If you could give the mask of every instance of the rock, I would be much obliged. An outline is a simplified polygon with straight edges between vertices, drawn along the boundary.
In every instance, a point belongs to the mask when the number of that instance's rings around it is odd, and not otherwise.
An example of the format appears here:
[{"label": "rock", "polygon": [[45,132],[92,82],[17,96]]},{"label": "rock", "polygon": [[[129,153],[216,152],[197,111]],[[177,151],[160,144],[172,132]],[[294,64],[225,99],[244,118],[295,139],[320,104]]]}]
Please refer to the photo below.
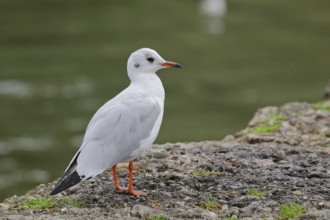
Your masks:
[{"label": "rock", "polygon": [[197,169],[209,171],[212,171],[214,169],[212,165],[213,164],[206,163],[202,163],[197,165]]},{"label": "rock", "polygon": [[204,217],[209,220],[213,220],[218,219],[217,214],[213,212],[205,210],[202,210]]},{"label": "rock", "polygon": [[211,211],[206,210],[199,208],[188,208],[184,209],[180,208],[178,209],[174,209],[173,212],[174,213],[173,215],[174,219],[198,219],[213,220],[218,219],[218,218],[217,214]]},{"label": "rock", "polygon": [[303,220],[314,220],[312,219],[319,220],[329,220],[330,218],[330,210],[328,209],[324,210],[320,210],[309,212],[300,216],[300,219]]},{"label": "rock", "polygon": [[[281,107],[266,107],[258,110],[250,122],[248,127],[234,135],[237,141],[247,143],[254,144],[266,142],[275,142],[280,144],[283,143],[293,146],[308,146],[319,146],[326,147],[330,145],[330,128],[329,124],[330,112],[325,110],[316,109],[314,104],[293,102],[286,104]],[[274,126],[268,128],[272,130],[262,129],[258,131],[261,133],[248,133],[259,127],[266,127],[268,126]],[[326,101],[325,105],[330,106],[330,102]],[[278,121],[274,123],[277,119]],[[226,139],[231,141],[231,139]]]},{"label": "rock", "polygon": [[[222,219],[235,216],[239,219],[274,219],[278,215],[280,205],[294,203],[304,206],[307,210],[300,219],[330,219],[330,184],[329,180],[330,176],[330,115],[324,114],[320,115],[316,109],[309,103],[294,103],[287,104],[281,107],[269,107],[258,110],[247,128],[220,141],[210,141],[155,145],[148,149],[146,153],[135,159],[139,168],[134,171],[134,188],[147,191],[148,197],[135,197],[113,189],[113,181],[111,171],[104,173],[60,194],[57,198],[72,201],[78,201],[84,204],[83,208],[60,204],[53,208],[36,210],[22,208],[21,204],[25,203],[32,198],[49,198],[49,193],[56,182],[41,185],[30,191],[26,195],[9,197],[0,206],[0,217],[6,219],[140,219],[151,218],[162,214],[169,219]],[[264,134],[247,135],[247,131],[258,126],[273,114],[282,116],[281,123],[277,130]],[[118,174],[120,185],[126,185],[128,180],[127,169],[118,169]],[[250,195],[252,189],[262,192],[260,196]]]},{"label": "rock", "polygon": [[312,172],[306,176],[309,178],[329,178],[327,174],[326,173],[316,172]]},{"label": "rock", "polygon": [[158,159],[162,159],[168,157],[168,155],[164,152],[156,151],[158,152],[153,152],[151,155],[152,158]]},{"label": "rock", "polygon": [[155,216],[162,216],[166,217],[166,213],[163,211],[151,208],[147,206],[139,205],[134,205],[131,211],[131,213],[134,217],[135,216],[142,218],[151,218]]}]

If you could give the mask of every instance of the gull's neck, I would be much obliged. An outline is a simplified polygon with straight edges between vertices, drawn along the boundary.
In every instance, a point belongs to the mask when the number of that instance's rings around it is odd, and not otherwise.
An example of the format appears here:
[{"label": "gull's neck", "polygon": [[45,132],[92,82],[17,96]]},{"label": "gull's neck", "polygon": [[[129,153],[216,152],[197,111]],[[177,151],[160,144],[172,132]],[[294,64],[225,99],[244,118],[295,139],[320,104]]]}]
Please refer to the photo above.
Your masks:
[{"label": "gull's neck", "polygon": [[137,75],[133,78],[131,78],[131,82],[130,87],[134,87],[139,89],[140,92],[144,92],[151,96],[155,96],[159,98],[164,99],[165,94],[164,89],[162,83],[160,79],[157,75],[156,73],[137,73]]}]

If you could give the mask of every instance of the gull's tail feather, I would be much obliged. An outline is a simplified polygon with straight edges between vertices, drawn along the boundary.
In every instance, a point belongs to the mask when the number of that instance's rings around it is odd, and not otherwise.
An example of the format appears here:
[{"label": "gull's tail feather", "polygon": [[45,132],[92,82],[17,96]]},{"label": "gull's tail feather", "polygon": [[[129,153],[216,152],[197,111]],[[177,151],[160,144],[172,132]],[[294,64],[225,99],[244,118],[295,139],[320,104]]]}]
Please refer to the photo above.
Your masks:
[{"label": "gull's tail feather", "polygon": [[75,171],[70,174],[70,175],[65,178],[60,180],[58,184],[56,185],[54,189],[50,194],[51,195],[55,195],[77,184],[81,182],[83,178],[79,176],[77,172]]},{"label": "gull's tail feather", "polygon": [[50,195],[55,195],[75,185],[79,183],[83,180],[84,176],[81,176],[77,173],[76,168],[77,164],[77,160],[80,154],[80,151],[78,151],[71,161],[69,165],[65,171],[62,177],[56,185],[52,192],[51,191]]}]

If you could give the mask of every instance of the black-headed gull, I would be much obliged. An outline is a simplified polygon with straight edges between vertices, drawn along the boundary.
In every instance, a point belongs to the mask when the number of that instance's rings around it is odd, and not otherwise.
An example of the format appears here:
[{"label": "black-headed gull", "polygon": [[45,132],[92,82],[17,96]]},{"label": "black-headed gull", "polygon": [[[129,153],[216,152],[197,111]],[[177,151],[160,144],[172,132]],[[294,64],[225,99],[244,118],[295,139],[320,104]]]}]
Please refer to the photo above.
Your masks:
[{"label": "black-headed gull", "polygon": [[[50,195],[54,195],[85,180],[89,179],[96,176],[106,170],[112,167],[115,188],[137,196],[145,195],[143,192],[133,190],[133,159],[152,144],[158,135],[163,115],[165,92],[161,81],[156,73],[159,69],[171,67],[182,68],[180,64],[174,62],[166,61],[154,50],[147,48],[142,48],[131,54],[128,60],[127,67],[127,71],[131,82],[128,87],[101,107],[92,118],[87,127],[83,141],[80,148],[73,158],[65,171],[63,176],[53,190]],[[116,174],[116,164],[129,160],[129,183],[127,188],[123,188],[118,185]]]}]

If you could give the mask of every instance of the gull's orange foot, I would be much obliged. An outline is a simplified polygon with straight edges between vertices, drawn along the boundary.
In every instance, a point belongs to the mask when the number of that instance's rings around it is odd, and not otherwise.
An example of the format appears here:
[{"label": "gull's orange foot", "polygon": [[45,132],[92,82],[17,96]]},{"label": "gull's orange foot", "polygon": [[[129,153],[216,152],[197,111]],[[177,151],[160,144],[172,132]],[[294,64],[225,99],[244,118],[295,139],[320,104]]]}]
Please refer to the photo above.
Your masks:
[{"label": "gull's orange foot", "polygon": [[129,190],[127,189],[129,188],[125,187],[116,186],[115,189],[119,191],[123,191],[127,192]]},{"label": "gull's orange foot", "polygon": [[129,194],[133,195],[137,197],[141,196],[145,196],[148,194],[141,191],[136,191],[132,189],[129,189],[125,187],[121,187],[119,186],[114,188],[116,189],[116,190],[128,193]]},{"label": "gull's orange foot", "polygon": [[127,193],[130,194],[131,194],[137,197],[142,196],[147,196],[147,193],[145,193],[141,191],[127,190]]}]

